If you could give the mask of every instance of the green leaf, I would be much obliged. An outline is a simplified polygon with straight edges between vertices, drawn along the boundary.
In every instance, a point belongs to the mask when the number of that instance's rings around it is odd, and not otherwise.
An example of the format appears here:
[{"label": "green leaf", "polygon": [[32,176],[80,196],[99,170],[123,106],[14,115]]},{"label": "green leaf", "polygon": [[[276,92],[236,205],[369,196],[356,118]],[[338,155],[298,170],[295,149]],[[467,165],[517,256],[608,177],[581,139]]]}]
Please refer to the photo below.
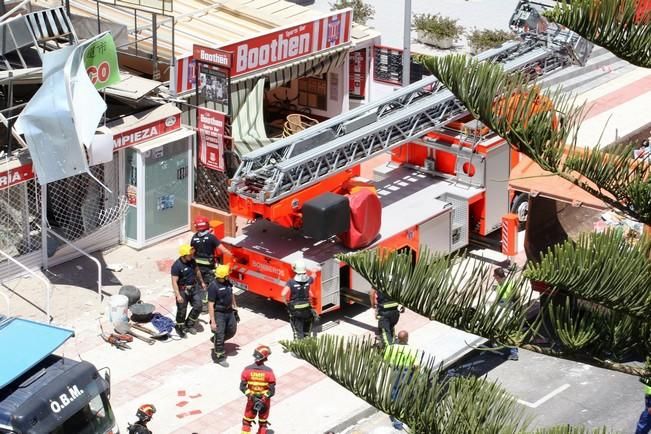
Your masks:
[{"label": "green leaf", "polygon": [[543,13],[547,18],[570,29],[595,44],[603,47],[610,51],[618,57],[638,66],[647,68],[651,67],[651,29],[649,15],[644,16],[638,12],[638,0],[573,0],[569,2],[557,2],[555,7]]}]

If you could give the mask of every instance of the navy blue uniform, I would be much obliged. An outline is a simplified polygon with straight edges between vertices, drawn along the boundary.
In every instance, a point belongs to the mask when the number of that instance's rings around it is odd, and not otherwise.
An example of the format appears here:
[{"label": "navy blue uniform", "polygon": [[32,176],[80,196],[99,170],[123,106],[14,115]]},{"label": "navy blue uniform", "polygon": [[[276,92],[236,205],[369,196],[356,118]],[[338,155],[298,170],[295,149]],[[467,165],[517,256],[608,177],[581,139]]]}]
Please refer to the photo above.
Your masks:
[{"label": "navy blue uniform", "polygon": [[224,279],[214,279],[207,288],[209,303],[214,303],[216,330],[214,336],[214,359],[219,360],[223,359],[225,356],[224,344],[226,340],[231,339],[235,334],[237,330],[237,322],[234,314],[233,303],[233,287],[231,281]]},{"label": "navy blue uniform", "polygon": [[[178,283],[179,291],[183,299],[182,303],[177,302],[177,307],[176,322],[177,326],[193,327],[200,315],[202,306],[201,295],[196,276],[197,268],[197,263],[193,260],[184,263],[179,257],[174,263],[171,268],[171,276],[178,276]],[[190,303],[192,308],[186,320],[187,307]]]},{"label": "navy blue uniform", "polygon": [[190,244],[195,250],[195,260],[202,274],[205,283],[208,284],[214,279],[214,270],[216,262],[215,251],[219,246],[221,244],[219,240],[210,230],[196,232],[191,239]]},{"label": "navy blue uniform", "polygon": [[302,339],[311,333],[314,318],[310,301],[310,287],[314,280],[309,276],[307,282],[299,282],[293,279],[288,280],[286,285],[290,290],[288,306],[290,318],[290,322],[294,335],[294,339]]},{"label": "navy blue uniform", "polygon": [[394,343],[395,327],[399,321],[400,313],[398,309],[399,304],[398,303],[388,299],[385,295],[378,291],[376,291],[377,297],[377,307],[378,333],[381,344],[386,347]]}]

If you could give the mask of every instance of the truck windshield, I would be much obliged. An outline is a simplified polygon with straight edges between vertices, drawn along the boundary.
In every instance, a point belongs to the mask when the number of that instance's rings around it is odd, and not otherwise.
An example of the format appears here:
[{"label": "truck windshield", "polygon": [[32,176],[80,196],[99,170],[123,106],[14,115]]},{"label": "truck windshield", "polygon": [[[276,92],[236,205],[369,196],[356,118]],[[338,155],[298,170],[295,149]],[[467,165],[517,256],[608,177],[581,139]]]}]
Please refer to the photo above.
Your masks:
[{"label": "truck windshield", "polygon": [[59,427],[49,434],[104,434],[112,430],[115,424],[114,416],[108,398],[104,392],[92,398],[88,404],[68,419]]}]

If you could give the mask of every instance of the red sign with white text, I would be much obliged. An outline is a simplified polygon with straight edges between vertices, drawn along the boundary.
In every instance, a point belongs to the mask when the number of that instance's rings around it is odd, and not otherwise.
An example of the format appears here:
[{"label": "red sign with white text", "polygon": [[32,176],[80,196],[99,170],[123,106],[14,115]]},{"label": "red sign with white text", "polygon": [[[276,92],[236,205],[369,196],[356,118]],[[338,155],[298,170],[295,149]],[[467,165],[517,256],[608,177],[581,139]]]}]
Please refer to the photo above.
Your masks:
[{"label": "red sign with white text", "polygon": [[205,108],[197,108],[198,149],[199,159],[203,165],[213,170],[224,171],[224,160],[223,156],[224,144],[224,135],[227,116],[223,113]]},{"label": "red sign with white text", "polygon": [[362,99],[365,97],[366,74],[366,48],[360,50],[351,52],[349,54],[349,92],[351,97]]},{"label": "red sign with white text", "polygon": [[145,125],[139,126],[130,130],[115,134],[113,138],[113,150],[115,151],[136,145],[152,139],[161,135],[180,129],[181,125],[181,121],[180,114],[178,113],[168,117],[154,121]]},{"label": "red sign with white text", "polygon": [[[232,53],[231,78],[311,55],[326,49],[332,48],[349,42],[351,37],[352,10],[346,9],[316,20],[296,25],[280,30],[275,30],[267,34],[224,46],[219,47],[219,51]],[[194,59],[192,55],[177,59],[174,66],[174,74],[170,84],[172,93],[179,94],[192,90],[194,86]]]},{"label": "red sign with white text", "polygon": [[195,44],[193,47],[193,58],[197,59],[201,62],[207,63],[230,69],[231,65],[230,60],[230,53],[226,51],[198,45]]},{"label": "red sign with white text", "polygon": [[0,173],[0,190],[8,188],[30,180],[35,177],[32,164],[31,162],[18,167]]}]

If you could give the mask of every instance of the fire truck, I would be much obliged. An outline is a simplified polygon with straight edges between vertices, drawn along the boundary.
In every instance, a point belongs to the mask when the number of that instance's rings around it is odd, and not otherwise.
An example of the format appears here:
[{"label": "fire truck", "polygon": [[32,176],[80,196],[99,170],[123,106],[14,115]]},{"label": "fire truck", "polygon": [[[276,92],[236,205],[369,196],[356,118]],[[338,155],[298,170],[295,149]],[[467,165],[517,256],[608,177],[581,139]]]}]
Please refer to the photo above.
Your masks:
[{"label": "fire truck", "polygon": [[[315,310],[320,314],[339,309],[346,302],[366,302],[370,288],[366,280],[337,259],[334,255],[361,249],[386,249],[408,251],[417,257],[421,245],[434,252],[451,253],[468,246],[471,233],[486,236],[501,227],[501,217],[509,212],[508,180],[510,171],[517,161],[517,155],[503,139],[472,118],[453,94],[432,77],[426,77],[376,102],[359,107],[243,156],[242,161],[229,186],[231,212],[252,221],[239,236],[223,238],[232,253],[232,278],[236,286],[269,299],[282,301],[281,290],[292,275],[291,266],[296,259],[304,259],[314,279]],[[522,0],[511,19],[511,26],[521,38],[477,55],[479,61],[500,62],[506,71],[522,72],[533,79],[571,65],[584,65],[591,53],[592,45],[569,30],[543,21],[541,10],[548,5]],[[391,162],[375,171],[374,182],[360,178],[361,163],[390,151]]]}]

